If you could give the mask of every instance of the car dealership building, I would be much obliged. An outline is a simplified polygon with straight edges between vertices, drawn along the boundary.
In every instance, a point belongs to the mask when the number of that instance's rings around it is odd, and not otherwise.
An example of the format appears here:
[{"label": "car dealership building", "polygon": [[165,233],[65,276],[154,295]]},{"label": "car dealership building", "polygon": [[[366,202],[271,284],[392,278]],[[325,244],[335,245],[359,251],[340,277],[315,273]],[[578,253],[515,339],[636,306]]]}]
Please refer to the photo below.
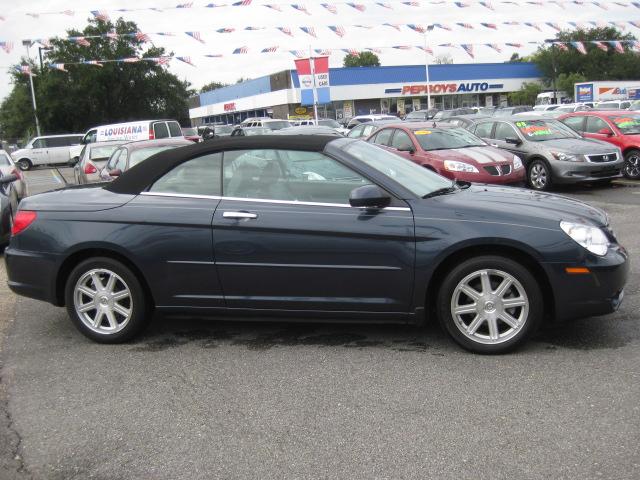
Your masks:
[{"label": "car dealership building", "polygon": [[[319,115],[326,118],[345,119],[358,115],[378,113],[407,113],[414,110],[427,108],[427,87],[425,65],[330,68],[331,103],[319,106]],[[248,117],[271,116],[275,118],[309,118],[313,111],[312,107],[301,106],[298,76],[295,70],[287,70],[203,93],[191,99],[190,118],[194,126],[212,122],[237,123]],[[533,63],[515,62],[509,63],[453,64],[429,65],[429,84],[432,106],[441,109],[448,109],[460,107],[506,105],[508,92],[518,91],[524,83],[539,82],[542,75]]]}]

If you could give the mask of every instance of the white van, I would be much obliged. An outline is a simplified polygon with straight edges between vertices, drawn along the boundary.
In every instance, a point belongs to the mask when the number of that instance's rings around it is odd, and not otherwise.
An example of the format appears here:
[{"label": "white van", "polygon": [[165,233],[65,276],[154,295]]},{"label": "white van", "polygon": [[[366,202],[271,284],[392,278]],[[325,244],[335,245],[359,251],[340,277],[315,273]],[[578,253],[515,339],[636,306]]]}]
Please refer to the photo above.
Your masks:
[{"label": "white van", "polygon": [[86,132],[79,147],[74,148],[69,152],[69,156],[66,161],[79,157],[83,145],[96,142],[119,140],[133,141],[158,139],[178,137],[183,137],[181,126],[177,121],[168,119],[161,119],[159,120],[148,120],[106,125],[95,127]]},{"label": "white van", "polygon": [[12,158],[21,170],[28,170],[36,165],[57,164],[68,163],[71,148],[76,148],[80,143],[83,137],[83,134],[68,134],[66,135],[52,135],[35,137],[22,149],[17,150],[11,153]]}]

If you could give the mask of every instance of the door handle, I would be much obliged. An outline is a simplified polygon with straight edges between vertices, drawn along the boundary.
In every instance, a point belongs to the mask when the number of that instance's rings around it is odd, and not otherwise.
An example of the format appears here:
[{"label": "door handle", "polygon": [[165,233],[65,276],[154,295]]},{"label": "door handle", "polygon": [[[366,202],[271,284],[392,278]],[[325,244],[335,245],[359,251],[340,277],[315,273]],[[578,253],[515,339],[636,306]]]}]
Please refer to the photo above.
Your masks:
[{"label": "door handle", "polygon": [[223,218],[236,219],[255,219],[259,216],[257,214],[243,211],[229,211],[223,213]]}]

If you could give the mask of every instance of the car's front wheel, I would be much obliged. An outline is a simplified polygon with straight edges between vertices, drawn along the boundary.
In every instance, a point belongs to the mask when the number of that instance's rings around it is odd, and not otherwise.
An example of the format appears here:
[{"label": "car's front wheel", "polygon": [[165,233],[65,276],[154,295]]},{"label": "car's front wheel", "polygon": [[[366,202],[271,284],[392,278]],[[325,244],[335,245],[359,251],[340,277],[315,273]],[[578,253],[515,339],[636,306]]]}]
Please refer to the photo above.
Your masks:
[{"label": "car's front wheel", "polygon": [[625,155],[625,163],[623,169],[623,175],[630,179],[640,179],[640,150],[629,150]]},{"label": "car's front wheel", "polygon": [[140,332],[148,320],[147,302],[141,283],[133,272],[119,261],[105,257],[94,257],[79,263],[72,271],[67,280],[65,291],[65,297],[68,314],[79,331],[90,339],[102,343],[119,343],[130,339]]},{"label": "car's front wheel", "polygon": [[459,345],[473,352],[488,354],[504,353],[515,348],[528,338],[536,330],[542,319],[543,311],[541,290],[536,280],[529,270],[519,263],[507,258],[498,256],[480,256],[462,262],[452,269],[445,278],[439,291],[437,307],[439,320],[446,330]]},{"label": "car's front wheel", "polygon": [[551,187],[551,176],[549,168],[543,160],[534,160],[529,164],[527,175],[528,185],[533,189],[542,191],[547,190]]},{"label": "car's front wheel", "polygon": [[21,159],[17,162],[17,166],[23,171],[27,171],[31,169],[33,165],[29,159]]}]

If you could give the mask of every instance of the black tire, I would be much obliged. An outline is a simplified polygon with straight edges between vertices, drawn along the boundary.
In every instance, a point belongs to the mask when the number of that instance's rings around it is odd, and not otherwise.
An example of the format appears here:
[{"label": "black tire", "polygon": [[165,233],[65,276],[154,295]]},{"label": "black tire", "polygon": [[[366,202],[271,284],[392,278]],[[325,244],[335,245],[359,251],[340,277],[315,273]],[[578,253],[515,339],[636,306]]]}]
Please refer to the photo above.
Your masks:
[{"label": "black tire", "polygon": [[17,166],[23,171],[27,171],[31,169],[33,167],[32,162],[28,159],[20,159],[17,163],[16,161]]},{"label": "black tire", "polygon": [[626,178],[633,179],[640,179],[640,150],[633,149],[628,151],[625,155],[625,163],[623,167],[623,174]]},{"label": "black tire", "polygon": [[[66,282],[65,289],[65,302],[68,313],[76,328],[85,336],[99,343],[120,343],[132,339],[147,325],[151,317],[150,306],[140,281],[130,269],[119,261],[106,257],[94,257],[81,262],[72,270]],[[129,307],[130,315],[124,326],[115,332],[98,331],[89,327],[76,310],[76,283],[89,272],[97,269],[112,272],[118,277],[117,284],[128,288],[130,293],[130,302],[124,306]],[[108,328],[106,324],[111,324],[106,317],[97,328],[98,330]],[[99,290],[94,285],[95,291]],[[123,317],[118,317],[121,321]]]},{"label": "black tire", "polygon": [[[441,285],[437,298],[437,307],[438,319],[442,326],[457,343],[467,350],[482,354],[499,354],[511,351],[530,338],[540,325],[543,315],[543,297],[538,283],[529,270],[519,263],[511,259],[499,256],[488,255],[468,259],[455,266],[447,275]],[[463,321],[454,319],[453,306],[464,292],[455,296],[458,285],[466,279],[485,269],[492,274],[488,276],[492,289],[496,289],[500,274],[507,274],[517,281],[505,291],[512,299],[523,298],[520,289],[524,290],[528,304],[527,307],[504,308],[513,318],[522,316],[520,325],[513,329],[501,320],[495,320],[499,331],[505,338],[495,340],[478,338],[483,335],[490,335],[488,320],[482,320],[477,328],[476,334],[467,335],[462,332],[462,325],[469,327],[476,317],[476,312],[460,315]],[[486,316],[485,309],[489,303],[479,299],[475,303],[479,312]]]},{"label": "black tire", "polygon": [[540,191],[546,191],[551,188],[552,182],[551,172],[549,167],[544,160],[537,159],[530,162],[527,168],[527,184],[532,189]]}]

